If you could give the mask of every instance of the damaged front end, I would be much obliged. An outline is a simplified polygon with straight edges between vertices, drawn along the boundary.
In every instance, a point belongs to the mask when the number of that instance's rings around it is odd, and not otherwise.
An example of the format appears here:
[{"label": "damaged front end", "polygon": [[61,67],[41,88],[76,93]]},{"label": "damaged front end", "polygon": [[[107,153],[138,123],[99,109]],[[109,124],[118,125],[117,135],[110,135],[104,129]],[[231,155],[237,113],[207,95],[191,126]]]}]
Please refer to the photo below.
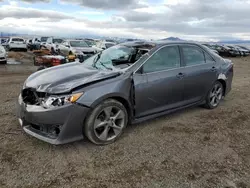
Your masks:
[{"label": "damaged front end", "polygon": [[82,92],[78,93],[71,94],[57,95],[51,95],[47,93],[43,92],[38,92],[34,89],[30,88],[26,88],[25,90],[24,88],[21,95],[24,103],[30,105],[35,105],[40,106],[46,109],[51,108],[58,107],[69,104],[74,103],[84,94]]},{"label": "damaged front end", "polygon": [[[39,139],[47,142],[53,144],[59,144],[66,143],[70,140],[79,140],[83,138],[81,132],[82,126],[81,122],[76,121],[81,117],[90,109],[75,104],[78,99],[84,94],[82,93],[66,94],[54,95],[43,92],[39,92],[32,88],[24,88],[21,93],[18,100],[18,116],[20,125],[22,126],[25,132]],[[71,122],[69,128],[68,122]]]}]

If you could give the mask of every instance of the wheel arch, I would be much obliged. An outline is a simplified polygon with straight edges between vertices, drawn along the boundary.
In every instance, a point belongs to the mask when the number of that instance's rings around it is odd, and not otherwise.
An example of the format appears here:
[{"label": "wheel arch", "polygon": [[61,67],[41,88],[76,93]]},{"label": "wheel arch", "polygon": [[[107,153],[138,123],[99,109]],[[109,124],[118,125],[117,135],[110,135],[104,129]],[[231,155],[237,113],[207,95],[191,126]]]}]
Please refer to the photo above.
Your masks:
[{"label": "wheel arch", "polygon": [[132,120],[133,116],[133,109],[131,104],[128,98],[127,100],[127,97],[122,95],[123,94],[115,93],[111,93],[113,94],[109,94],[101,97],[97,99],[91,104],[90,108],[93,109],[101,103],[107,100],[112,99],[117,101],[124,105],[124,107],[126,108],[128,115],[129,119],[129,123]]},{"label": "wheel arch", "polygon": [[227,85],[226,87],[226,81],[222,79],[218,79],[217,81],[218,81],[222,84],[224,91],[223,92],[223,96],[225,96],[225,94],[227,87],[226,89]]}]

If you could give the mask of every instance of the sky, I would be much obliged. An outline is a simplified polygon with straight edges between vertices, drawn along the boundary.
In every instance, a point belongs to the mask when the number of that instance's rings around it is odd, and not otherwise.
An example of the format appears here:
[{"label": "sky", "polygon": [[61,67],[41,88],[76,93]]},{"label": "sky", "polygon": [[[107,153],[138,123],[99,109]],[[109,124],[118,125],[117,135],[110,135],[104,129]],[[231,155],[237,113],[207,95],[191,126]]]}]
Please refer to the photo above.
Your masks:
[{"label": "sky", "polygon": [[90,35],[95,35],[109,37],[141,38],[146,39],[158,39],[172,36],[188,40],[204,41],[231,40],[241,39],[246,40],[250,40],[250,0],[15,0],[0,0],[0,32],[21,33],[49,36],[61,36],[66,37]]}]

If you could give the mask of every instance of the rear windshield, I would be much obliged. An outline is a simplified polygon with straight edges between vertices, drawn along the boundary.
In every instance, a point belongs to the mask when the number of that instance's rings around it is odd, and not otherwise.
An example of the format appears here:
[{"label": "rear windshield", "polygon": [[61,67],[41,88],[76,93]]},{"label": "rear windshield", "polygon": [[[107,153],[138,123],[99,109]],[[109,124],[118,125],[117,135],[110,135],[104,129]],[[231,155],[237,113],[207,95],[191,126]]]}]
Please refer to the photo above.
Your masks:
[{"label": "rear windshield", "polygon": [[46,42],[49,37],[41,37],[41,42]]},{"label": "rear windshield", "polygon": [[63,39],[53,39],[53,43],[59,43],[59,44],[63,42]]},{"label": "rear windshield", "polygon": [[15,42],[24,42],[24,39],[18,38],[12,38],[12,41]]}]

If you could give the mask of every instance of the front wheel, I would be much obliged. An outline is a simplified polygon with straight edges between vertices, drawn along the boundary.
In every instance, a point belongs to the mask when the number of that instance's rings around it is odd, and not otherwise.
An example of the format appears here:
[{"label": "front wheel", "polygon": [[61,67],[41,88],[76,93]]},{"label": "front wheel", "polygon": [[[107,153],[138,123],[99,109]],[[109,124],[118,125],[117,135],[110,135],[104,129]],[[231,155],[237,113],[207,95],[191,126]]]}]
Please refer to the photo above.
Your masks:
[{"label": "front wheel", "polygon": [[207,95],[206,100],[206,102],[205,107],[209,109],[213,109],[217,107],[220,103],[223,97],[224,89],[222,84],[220,83],[222,82],[216,81],[213,86],[212,88]]},{"label": "front wheel", "polygon": [[126,108],[119,102],[115,100],[111,99],[109,99],[96,106],[87,118],[85,122],[84,129],[84,133],[89,140],[95,144],[100,145],[104,145],[109,144],[115,141],[115,140],[119,138],[122,133],[127,125],[128,121],[128,116]]}]

